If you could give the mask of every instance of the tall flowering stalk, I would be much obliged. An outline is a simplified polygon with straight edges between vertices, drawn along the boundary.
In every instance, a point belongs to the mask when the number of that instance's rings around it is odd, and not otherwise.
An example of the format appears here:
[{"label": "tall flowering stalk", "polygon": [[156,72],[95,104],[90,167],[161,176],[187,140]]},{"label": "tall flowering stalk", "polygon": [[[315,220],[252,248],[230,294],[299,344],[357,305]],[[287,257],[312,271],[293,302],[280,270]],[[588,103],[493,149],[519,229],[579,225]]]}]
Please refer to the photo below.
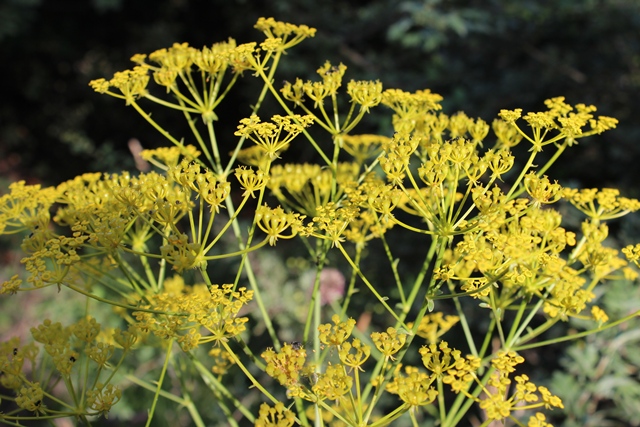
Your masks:
[{"label": "tall flowering stalk", "polygon": [[[0,345],[0,381],[15,407],[0,414],[6,425],[20,425],[27,420],[72,417],[89,425],[94,416],[106,416],[123,397],[123,378],[154,394],[147,425],[151,425],[159,401],[172,402],[187,409],[195,426],[210,423],[240,425],[239,416],[256,426],[331,425],[363,426],[418,425],[428,417],[444,426],[456,426],[473,412],[484,427],[510,419],[518,425],[549,426],[544,410],[563,407],[561,400],[545,387],[534,384],[518,367],[525,361],[522,352],[614,327],[634,316],[611,320],[596,304],[597,289],[616,277],[636,281],[640,244],[618,251],[605,245],[609,221],[640,209],[640,201],[623,197],[614,189],[567,189],[545,174],[565,150],[584,138],[616,127],[616,119],[595,115],[595,106],[567,104],[562,96],[545,101],[545,111],[502,110],[492,124],[457,113],[449,116],[441,111],[441,96],[425,89],[414,93],[383,88],[381,81],[345,81],[346,65],[322,64],[315,81],[298,79],[275,86],[278,63],[287,50],[315,34],[315,29],[261,18],[256,25],[265,40],[238,45],[233,39],[200,49],[183,44],[133,57],[134,68],[89,83],[97,92],[123,100],[163,135],[172,145],[141,153],[158,170],[134,175],[89,173],[49,189],[17,181],[0,199],[0,233],[23,235],[25,273],[3,282],[1,292],[7,295],[54,286],[62,293],[73,291],[87,297],[87,313],[96,304],[109,304],[122,327],[106,329],[88,314],[68,327],[48,319],[32,329],[33,343],[14,338]],[[281,333],[263,297],[264,286],[249,255],[293,238],[301,238],[316,266],[316,279],[308,296],[302,342],[280,342]],[[234,135],[217,135],[218,112],[246,75],[263,80],[250,116],[241,120]],[[351,268],[347,290],[340,299],[323,297],[322,271],[335,252]],[[397,239],[388,238],[400,229],[413,233],[418,255],[423,257],[417,274],[403,275],[404,259],[397,259]],[[151,117],[148,102],[171,109],[185,118],[193,134],[187,139],[178,138]],[[127,356],[145,349],[165,355],[157,377],[138,378],[127,365]],[[393,135],[358,134],[355,130],[374,107],[390,110]],[[316,149],[320,164],[282,163],[282,152],[305,140]],[[192,389],[195,380],[211,394],[225,420],[205,420]],[[590,330],[542,341],[545,331],[573,317],[592,321]],[[388,326],[377,332],[352,309],[353,301],[374,305]],[[388,260],[392,275],[384,280],[367,271],[363,261],[372,247],[382,248],[375,261]],[[574,205],[585,217],[580,231],[562,226],[561,203]],[[480,337],[470,324],[462,304],[484,310],[488,327]],[[234,281],[218,284],[219,267],[227,258],[239,261]],[[268,95],[282,107],[282,114],[260,118],[260,105]],[[528,157],[516,163],[513,146],[529,143]],[[262,348],[250,329],[266,331],[272,345]],[[443,336],[463,336],[456,349]],[[458,313],[444,315],[445,302]],[[166,388],[166,374],[178,381]],[[538,156],[542,150],[552,153],[545,161]]]}]

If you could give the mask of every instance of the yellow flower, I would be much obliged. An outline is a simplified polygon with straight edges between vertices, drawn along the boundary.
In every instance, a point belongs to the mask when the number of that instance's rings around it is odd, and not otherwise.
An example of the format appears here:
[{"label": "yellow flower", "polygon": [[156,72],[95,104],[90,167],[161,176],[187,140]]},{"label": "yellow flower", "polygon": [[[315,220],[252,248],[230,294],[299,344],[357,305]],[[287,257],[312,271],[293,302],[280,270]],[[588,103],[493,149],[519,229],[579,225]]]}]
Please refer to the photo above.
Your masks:
[{"label": "yellow flower", "polygon": [[0,294],[8,294],[12,295],[17,293],[22,283],[22,281],[18,275],[13,275],[8,281],[4,281],[0,286]]},{"label": "yellow flower", "polygon": [[435,376],[430,376],[424,372],[420,372],[416,367],[406,366],[404,375],[399,371],[394,374],[394,378],[387,386],[387,391],[398,395],[402,401],[413,407],[428,405],[433,402],[438,395],[438,393],[434,388],[429,386],[435,381]]},{"label": "yellow flower", "polygon": [[366,160],[379,154],[381,145],[389,143],[390,139],[389,137],[381,135],[364,134],[362,135],[342,135],[339,140],[342,144],[342,148],[354,158],[357,164],[363,164]]},{"label": "yellow flower", "polygon": [[137,98],[145,96],[147,92],[146,88],[149,81],[148,67],[144,66],[136,66],[131,70],[127,70],[120,72],[116,72],[113,77],[109,82],[109,85],[120,90],[126,102],[126,106],[134,102]]},{"label": "yellow flower", "polygon": [[273,349],[268,349],[260,355],[267,362],[266,373],[277,380],[282,385],[288,388],[292,388],[297,386],[302,375],[306,360],[306,351],[301,347],[292,345],[287,343],[281,349],[277,354]]},{"label": "yellow flower", "polygon": [[46,407],[43,402],[44,396],[44,392],[39,382],[30,383],[20,389],[15,400],[16,404],[20,407],[31,412],[45,414],[46,412]]},{"label": "yellow flower", "polygon": [[378,81],[352,81],[347,84],[347,92],[351,97],[352,102],[354,102],[360,105],[362,110],[369,113],[370,108],[378,105],[382,99],[382,84]]},{"label": "yellow flower", "polygon": [[263,170],[259,169],[256,173],[252,168],[238,167],[235,172],[235,175],[244,191],[243,196],[244,197],[252,196],[250,197],[255,198],[254,192],[260,191],[267,185],[268,179]]},{"label": "yellow flower", "polygon": [[261,404],[259,411],[259,415],[254,424],[255,427],[290,427],[294,425],[295,421],[295,414],[286,408],[282,402],[277,402],[275,406],[271,407],[265,403]]},{"label": "yellow flower", "polygon": [[86,394],[86,403],[89,408],[104,416],[109,412],[113,405],[117,404],[120,400],[122,396],[122,391],[111,383],[105,385],[100,382],[97,382],[93,390],[88,390]]},{"label": "yellow flower", "polygon": [[173,147],[161,147],[150,150],[143,150],[140,154],[143,159],[150,162],[164,170],[167,170],[174,167],[177,167],[182,157],[183,158],[190,162],[199,157],[201,153],[197,148],[192,145],[187,145],[183,147],[171,146]]},{"label": "yellow flower", "polygon": [[260,17],[254,27],[264,33],[268,39],[280,39],[281,50],[287,49],[299,43],[307,38],[314,37],[317,29],[302,25],[296,25],[275,20],[274,18],[268,18]]},{"label": "yellow flower", "polygon": [[329,365],[324,373],[318,375],[316,383],[313,385],[312,390],[316,395],[320,399],[336,400],[351,390],[353,382],[353,378],[346,374],[344,366],[340,365]]},{"label": "yellow flower", "polygon": [[553,427],[553,425],[549,423],[546,422],[546,418],[544,414],[538,412],[535,415],[530,417],[528,422],[527,427]]},{"label": "yellow flower", "polygon": [[339,315],[335,314],[332,317],[333,326],[329,323],[323,324],[318,327],[320,341],[325,345],[334,346],[341,346],[349,337],[356,323],[354,319],[350,318],[345,321],[340,321]]},{"label": "yellow flower", "polygon": [[313,123],[313,117],[308,115],[302,116],[298,115],[286,116],[275,115],[272,117],[273,123],[262,123],[257,115],[253,115],[249,118],[246,118],[241,120],[235,135],[247,137],[253,141],[265,151],[271,160],[278,158],[278,152],[286,148],[293,139],[307,127]]},{"label": "yellow flower", "polygon": [[398,332],[395,328],[389,327],[386,332],[378,333],[375,332],[371,334],[371,339],[378,350],[387,358],[393,359],[393,355],[397,353],[404,345],[406,341],[406,334]]},{"label": "yellow flower", "polygon": [[382,95],[382,103],[392,109],[401,118],[412,118],[432,110],[439,110],[442,108],[440,104],[443,98],[440,95],[433,93],[429,90],[418,90],[414,94],[397,89],[386,89]]},{"label": "yellow flower", "polygon": [[447,341],[441,341],[438,345],[434,343],[424,346],[419,349],[419,352],[422,357],[422,362],[427,369],[432,372],[438,377],[442,377],[445,373],[456,366],[458,360],[461,359],[461,352],[458,350],[449,348]]},{"label": "yellow flower", "polygon": [[[448,315],[444,318],[442,312],[428,313],[423,317],[415,334],[426,339],[429,344],[435,344],[438,338],[445,334],[449,330],[457,323],[459,322],[459,316]],[[409,324],[410,328],[413,325]]]},{"label": "yellow flower", "polygon": [[633,245],[629,245],[622,249],[622,253],[626,256],[628,260],[634,263],[635,265],[640,267],[640,244],[636,244],[635,246]]},{"label": "yellow flower", "polygon": [[562,187],[557,182],[551,183],[546,176],[541,177],[537,176],[535,172],[531,172],[525,176],[524,182],[524,186],[529,195],[533,198],[536,205],[556,203],[561,197]]},{"label": "yellow flower", "polygon": [[[302,219],[305,217],[292,213],[286,213],[280,206],[274,209],[270,208],[265,204],[256,209],[255,220],[259,228],[267,234],[271,246],[275,245],[276,241],[280,238],[285,239],[289,239],[294,237],[302,227]],[[290,234],[282,234],[289,229]]]},{"label": "yellow flower", "polygon": [[338,353],[341,361],[345,366],[361,369],[361,367],[370,355],[371,349],[368,345],[364,344],[358,339],[354,338],[351,343],[349,342],[344,342],[340,345],[340,349]]},{"label": "yellow flower", "polygon": [[508,110],[502,109],[499,113],[500,117],[508,124],[514,125],[512,124],[514,124],[516,120],[520,118],[522,113],[522,109]]}]

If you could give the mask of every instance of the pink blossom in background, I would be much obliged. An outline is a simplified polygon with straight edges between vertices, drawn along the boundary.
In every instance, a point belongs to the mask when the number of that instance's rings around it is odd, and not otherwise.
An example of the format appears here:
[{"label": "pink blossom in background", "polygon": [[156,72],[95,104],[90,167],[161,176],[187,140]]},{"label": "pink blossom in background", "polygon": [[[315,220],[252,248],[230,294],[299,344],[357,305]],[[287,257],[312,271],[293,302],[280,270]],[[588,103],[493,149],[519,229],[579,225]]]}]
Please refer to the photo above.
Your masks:
[{"label": "pink blossom in background", "polygon": [[[321,271],[320,280],[320,285],[321,305],[331,304],[344,296],[346,280],[343,274],[337,268],[326,268]],[[313,286],[315,278],[315,274],[310,276],[311,281],[310,286],[311,293],[313,290]]]}]

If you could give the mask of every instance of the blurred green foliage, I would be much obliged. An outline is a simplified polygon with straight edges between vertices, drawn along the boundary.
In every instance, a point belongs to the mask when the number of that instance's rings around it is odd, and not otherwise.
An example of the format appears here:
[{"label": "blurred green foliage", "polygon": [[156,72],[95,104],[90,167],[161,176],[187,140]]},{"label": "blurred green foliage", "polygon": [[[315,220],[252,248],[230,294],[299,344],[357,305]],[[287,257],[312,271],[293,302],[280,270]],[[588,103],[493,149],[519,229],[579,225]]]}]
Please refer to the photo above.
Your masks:
[{"label": "blurred green foliage", "polygon": [[[569,347],[560,362],[563,369],[555,372],[550,385],[562,399],[568,415],[562,426],[570,427],[623,426],[640,426],[640,351],[640,321],[636,319],[620,327],[602,332],[575,343]],[[613,284],[600,300],[601,307],[613,316],[623,315],[637,309],[640,304],[640,289],[633,283],[621,281]],[[578,322],[572,321],[577,327]]]}]

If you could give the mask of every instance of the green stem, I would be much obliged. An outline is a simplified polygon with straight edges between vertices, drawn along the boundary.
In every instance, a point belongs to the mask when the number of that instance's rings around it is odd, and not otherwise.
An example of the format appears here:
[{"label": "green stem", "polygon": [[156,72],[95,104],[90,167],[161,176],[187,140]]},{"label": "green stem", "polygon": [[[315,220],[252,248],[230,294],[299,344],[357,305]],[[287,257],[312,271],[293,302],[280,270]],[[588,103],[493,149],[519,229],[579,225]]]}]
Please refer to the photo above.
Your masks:
[{"label": "green stem", "polygon": [[[542,341],[526,345],[518,345],[512,348],[513,351],[520,351],[529,349],[542,347],[562,342],[574,340],[605,330],[615,327],[632,319],[640,316],[640,309],[632,314],[618,320],[594,329],[592,329],[578,333],[556,338],[550,340]],[[527,341],[524,336],[521,341]]]},{"label": "green stem", "polygon": [[220,340],[220,342],[228,353],[232,358],[237,366],[243,371],[245,375],[257,389],[261,391],[272,403],[276,403],[279,401],[260,384],[244,365],[233,351],[224,340]]},{"label": "green stem", "polygon": [[163,381],[165,376],[172,353],[171,354],[174,338],[168,339],[167,352],[161,373],[154,396],[151,408],[150,408],[146,425],[146,427],[149,427],[151,424],[162,386]]}]

